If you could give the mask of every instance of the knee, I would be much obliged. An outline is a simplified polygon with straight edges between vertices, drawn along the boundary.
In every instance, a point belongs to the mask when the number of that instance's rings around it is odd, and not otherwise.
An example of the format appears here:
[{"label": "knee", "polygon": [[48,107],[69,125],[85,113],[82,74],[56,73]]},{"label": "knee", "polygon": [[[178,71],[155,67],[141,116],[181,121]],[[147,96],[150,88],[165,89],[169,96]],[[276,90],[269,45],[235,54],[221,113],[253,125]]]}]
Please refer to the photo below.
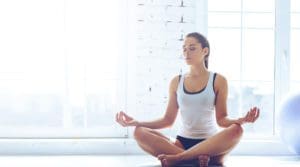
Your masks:
[{"label": "knee", "polygon": [[137,140],[142,140],[144,136],[145,130],[145,128],[143,127],[135,127],[133,135],[136,141]]},{"label": "knee", "polygon": [[232,136],[240,138],[238,137],[241,137],[243,134],[243,129],[241,125],[237,124],[234,124],[230,126],[231,132],[232,132]]}]

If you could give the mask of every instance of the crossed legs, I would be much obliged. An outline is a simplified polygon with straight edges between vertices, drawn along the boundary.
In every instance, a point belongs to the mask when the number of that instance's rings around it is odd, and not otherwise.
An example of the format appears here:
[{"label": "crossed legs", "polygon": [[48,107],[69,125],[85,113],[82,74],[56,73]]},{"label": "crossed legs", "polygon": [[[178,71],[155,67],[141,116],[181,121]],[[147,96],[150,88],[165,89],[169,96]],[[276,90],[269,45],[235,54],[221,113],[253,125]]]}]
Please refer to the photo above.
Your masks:
[{"label": "crossed legs", "polygon": [[166,137],[162,134],[155,130],[143,127],[136,127],[134,132],[134,136],[139,146],[145,151],[156,157],[161,154],[176,154],[180,153],[184,151],[185,150],[181,148],[172,143],[170,139]]},{"label": "crossed legs", "polygon": [[207,155],[211,157],[211,161],[216,164],[223,164],[224,158],[237,144],[242,136],[243,130],[241,126],[236,124],[232,125],[213,136],[198,144],[187,150],[183,149],[178,142],[174,143],[172,142],[166,137],[162,134],[152,129],[147,128],[143,127],[136,127],[134,132],[134,136],[139,146],[145,151],[165,162],[166,166],[171,166],[177,162],[186,160],[197,159],[201,155]]}]

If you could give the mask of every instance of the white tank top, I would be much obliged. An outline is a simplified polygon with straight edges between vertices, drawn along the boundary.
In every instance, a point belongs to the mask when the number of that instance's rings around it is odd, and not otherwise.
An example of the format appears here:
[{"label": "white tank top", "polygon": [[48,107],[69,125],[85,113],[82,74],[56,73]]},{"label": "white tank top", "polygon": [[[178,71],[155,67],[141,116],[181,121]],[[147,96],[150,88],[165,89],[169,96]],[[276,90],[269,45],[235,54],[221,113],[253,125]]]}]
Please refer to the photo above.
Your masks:
[{"label": "white tank top", "polygon": [[178,135],[188,138],[196,139],[200,139],[207,138],[213,135],[217,132],[217,127],[215,115],[215,95],[213,85],[214,85],[214,81],[216,74],[209,71],[209,77],[207,85],[201,90],[197,92],[188,92],[184,87],[184,81],[186,74],[180,77],[180,79],[177,90],[177,100],[182,120],[182,126],[180,131]]}]

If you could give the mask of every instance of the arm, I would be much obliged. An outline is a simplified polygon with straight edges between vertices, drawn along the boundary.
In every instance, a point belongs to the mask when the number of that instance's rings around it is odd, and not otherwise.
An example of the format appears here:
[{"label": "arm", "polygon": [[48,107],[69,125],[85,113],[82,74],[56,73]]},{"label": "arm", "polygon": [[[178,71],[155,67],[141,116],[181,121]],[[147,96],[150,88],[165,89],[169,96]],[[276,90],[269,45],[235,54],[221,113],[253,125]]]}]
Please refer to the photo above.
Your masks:
[{"label": "arm", "polygon": [[238,123],[238,121],[233,119],[229,119],[227,116],[228,116],[227,111],[227,104],[228,88],[226,79],[222,76],[221,75],[217,75],[216,78],[214,88],[215,86],[215,91],[216,99],[215,103],[216,117],[217,122],[220,127],[229,127],[231,124]]},{"label": "arm", "polygon": [[178,111],[178,107],[176,91],[177,89],[179,78],[178,76],[177,76],[173,78],[170,84],[169,91],[169,99],[166,111],[163,117],[156,120],[150,121],[140,122],[135,120],[131,117],[127,115],[123,112],[118,113],[116,116],[116,121],[122,125],[123,126],[140,126],[149,128],[154,129],[158,129],[165,128],[171,126],[174,122],[176,118]]},{"label": "arm", "polygon": [[249,122],[254,123],[259,116],[259,109],[256,107],[249,109],[251,110],[247,112],[246,116],[236,119],[230,119],[228,118],[227,109],[227,104],[228,88],[227,81],[223,76],[219,75],[217,75],[214,87],[215,87],[216,101],[215,107],[216,111],[216,118],[217,122],[220,127],[228,127],[233,124],[241,124],[239,125]]}]

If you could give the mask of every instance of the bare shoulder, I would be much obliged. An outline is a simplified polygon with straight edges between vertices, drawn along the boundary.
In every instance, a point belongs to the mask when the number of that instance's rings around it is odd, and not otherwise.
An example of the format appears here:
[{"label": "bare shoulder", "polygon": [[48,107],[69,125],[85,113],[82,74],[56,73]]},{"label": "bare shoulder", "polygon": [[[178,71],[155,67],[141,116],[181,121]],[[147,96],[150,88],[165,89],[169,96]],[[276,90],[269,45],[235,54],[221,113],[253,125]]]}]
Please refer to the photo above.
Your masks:
[{"label": "bare shoulder", "polygon": [[215,80],[215,85],[214,83],[215,90],[217,90],[227,88],[227,81],[226,77],[221,74],[217,73]]},{"label": "bare shoulder", "polygon": [[170,83],[170,90],[175,91],[176,91],[178,86],[181,75],[177,75],[173,77]]}]

